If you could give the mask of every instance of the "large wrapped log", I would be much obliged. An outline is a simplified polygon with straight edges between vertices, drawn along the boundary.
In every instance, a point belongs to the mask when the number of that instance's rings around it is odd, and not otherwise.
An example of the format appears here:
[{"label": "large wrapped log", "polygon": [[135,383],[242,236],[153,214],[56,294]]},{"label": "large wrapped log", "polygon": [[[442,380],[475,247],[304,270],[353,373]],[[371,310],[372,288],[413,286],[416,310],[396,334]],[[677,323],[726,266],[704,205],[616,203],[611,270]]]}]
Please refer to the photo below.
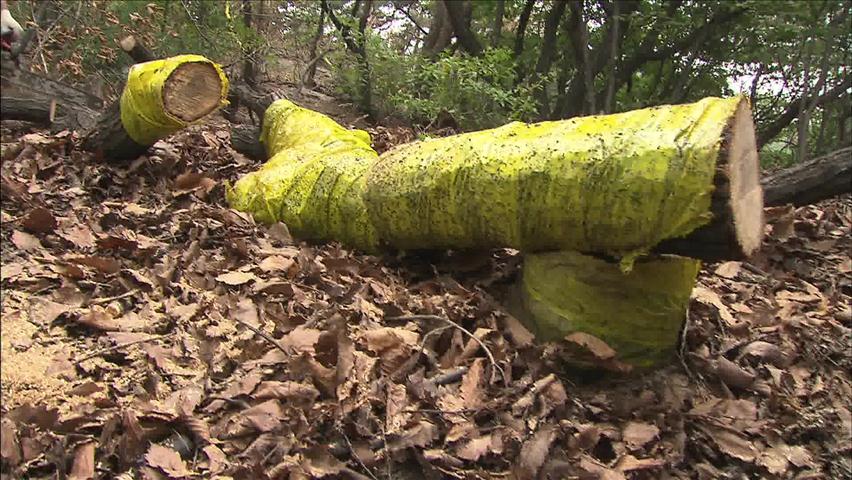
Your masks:
[{"label": "large wrapped log", "polygon": [[746,100],[709,98],[693,104],[657,107],[619,114],[531,124],[513,123],[496,129],[413,143],[392,149],[379,157],[370,147],[367,133],[343,128],[325,116],[280,99],[266,111],[262,139],[271,158],[263,168],[239,180],[227,196],[234,207],[254,214],[260,221],[284,221],[301,238],[338,241],[371,251],[385,245],[401,248],[429,248],[514,247],[525,251],[574,250],[630,259],[668,242],[672,251],[706,259],[745,257],[759,247],[763,232],[762,199],[753,126]]}]

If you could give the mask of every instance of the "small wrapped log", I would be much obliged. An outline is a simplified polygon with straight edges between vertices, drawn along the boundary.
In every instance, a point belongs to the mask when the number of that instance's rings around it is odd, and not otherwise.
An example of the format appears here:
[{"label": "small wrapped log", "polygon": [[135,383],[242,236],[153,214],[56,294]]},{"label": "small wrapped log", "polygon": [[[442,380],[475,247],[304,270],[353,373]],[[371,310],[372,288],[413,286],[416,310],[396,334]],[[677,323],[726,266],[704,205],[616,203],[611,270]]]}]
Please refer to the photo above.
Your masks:
[{"label": "small wrapped log", "polygon": [[108,160],[125,160],[135,158],[144,153],[155,142],[205,117],[226,103],[228,82],[220,67],[206,58],[196,55],[182,55],[175,57],[138,64],[131,67],[121,99],[101,115],[95,126],[85,138],[84,147]]}]

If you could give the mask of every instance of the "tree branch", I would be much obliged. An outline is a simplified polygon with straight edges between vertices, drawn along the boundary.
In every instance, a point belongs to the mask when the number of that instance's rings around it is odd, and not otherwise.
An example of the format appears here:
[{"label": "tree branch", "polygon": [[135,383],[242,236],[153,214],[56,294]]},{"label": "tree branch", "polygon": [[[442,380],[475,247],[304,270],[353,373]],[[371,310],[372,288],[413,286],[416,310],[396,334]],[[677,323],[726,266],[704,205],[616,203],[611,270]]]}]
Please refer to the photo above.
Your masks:
[{"label": "tree branch", "polygon": [[483,48],[476,36],[469,26],[470,16],[469,7],[471,6],[466,2],[462,2],[450,0],[444,0],[444,4],[448,14],[449,20],[454,30],[455,34],[460,46],[471,55],[478,56],[482,54]]}]

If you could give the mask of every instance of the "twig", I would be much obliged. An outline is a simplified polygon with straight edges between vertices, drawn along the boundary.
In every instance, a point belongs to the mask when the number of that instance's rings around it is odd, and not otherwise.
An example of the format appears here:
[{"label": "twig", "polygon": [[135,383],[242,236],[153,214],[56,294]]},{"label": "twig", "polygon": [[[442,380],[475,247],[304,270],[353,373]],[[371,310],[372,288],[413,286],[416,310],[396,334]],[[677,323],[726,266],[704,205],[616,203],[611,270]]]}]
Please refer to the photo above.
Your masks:
[{"label": "twig", "polygon": [[89,301],[89,305],[97,305],[109,303],[113,301],[118,300],[132,296],[139,292],[139,289],[133,289],[118,295],[109,297],[105,297],[93,299]]},{"label": "twig", "polygon": [[117,351],[127,347],[155,340],[157,340],[169,337],[173,335],[173,332],[168,334],[154,336],[139,340],[118,344],[112,347],[101,349],[84,356],[74,361],[74,364],[78,366],[83,362],[92,358]]},{"label": "twig", "polygon": [[443,322],[460,330],[481,346],[495,370],[499,371],[505,383],[507,380],[504,370],[498,364],[492,353],[485,343],[468,330],[457,323],[447,318],[438,315],[422,314],[416,314],[414,315],[406,315],[386,318],[386,320],[393,321],[407,321],[438,320]]},{"label": "twig", "polygon": [[[338,426],[337,429],[342,435],[347,444],[349,451],[355,459],[361,466],[369,475],[373,480],[379,480],[366,465],[355,450],[349,438],[343,430],[343,429]],[[367,478],[366,476],[361,475],[362,477]],[[360,473],[357,474],[360,475]]]},{"label": "twig", "polygon": [[462,378],[469,368],[465,366],[463,366],[445,373],[436,375],[426,380],[427,382],[432,383],[437,386],[450,384],[455,382]]},{"label": "twig", "polygon": [[291,354],[274,339],[270,336],[256,327],[248,323],[237,318],[233,318],[236,322],[244,326],[253,332],[258,335],[278,349],[287,355]]}]

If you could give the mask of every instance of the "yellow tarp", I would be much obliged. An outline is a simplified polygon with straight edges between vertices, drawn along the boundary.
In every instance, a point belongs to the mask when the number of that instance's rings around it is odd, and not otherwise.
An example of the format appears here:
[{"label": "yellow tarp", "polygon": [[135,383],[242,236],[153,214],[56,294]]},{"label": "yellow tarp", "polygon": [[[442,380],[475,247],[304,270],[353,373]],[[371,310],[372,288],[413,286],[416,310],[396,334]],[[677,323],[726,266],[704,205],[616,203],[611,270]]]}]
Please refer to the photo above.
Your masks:
[{"label": "yellow tarp", "polygon": [[546,341],[563,339],[568,334],[579,331],[599,337],[616,350],[620,359],[637,366],[647,366],[670,357],[673,353],[700,265],[698,260],[673,256],[644,259],[636,262],[630,274],[622,273],[618,265],[574,252],[549,252],[525,255],[521,283],[521,295],[525,310],[533,316],[527,324],[538,339]]},{"label": "yellow tarp", "polygon": [[370,147],[366,132],[345,129],[327,117],[280,99],[265,113],[263,139],[272,158],[263,168],[239,180],[227,196],[234,208],[252,213],[263,222],[282,220],[301,238],[338,241],[372,251],[383,243],[400,248],[427,248],[512,247],[527,251],[572,250],[607,253],[617,258],[646,251],[664,239],[684,236],[710,221],[710,198],[723,129],[742,98],[708,98],[693,104],[650,108],[625,113],[534,124],[512,123],[496,129],[410,143],[391,150],[379,157]]},{"label": "yellow tarp", "polygon": [[164,109],[163,87],[175,69],[186,63],[207,63],[215,68],[219,76],[222,90],[220,98],[220,107],[227,104],[228,81],[220,66],[200,55],[180,55],[170,58],[137,64],[130,68],[126,85],[120,99],[120,109],[122,125],[130,138],[140,145],[151,145],[160,139],[188,126],[188,122],[174,116]]}]

